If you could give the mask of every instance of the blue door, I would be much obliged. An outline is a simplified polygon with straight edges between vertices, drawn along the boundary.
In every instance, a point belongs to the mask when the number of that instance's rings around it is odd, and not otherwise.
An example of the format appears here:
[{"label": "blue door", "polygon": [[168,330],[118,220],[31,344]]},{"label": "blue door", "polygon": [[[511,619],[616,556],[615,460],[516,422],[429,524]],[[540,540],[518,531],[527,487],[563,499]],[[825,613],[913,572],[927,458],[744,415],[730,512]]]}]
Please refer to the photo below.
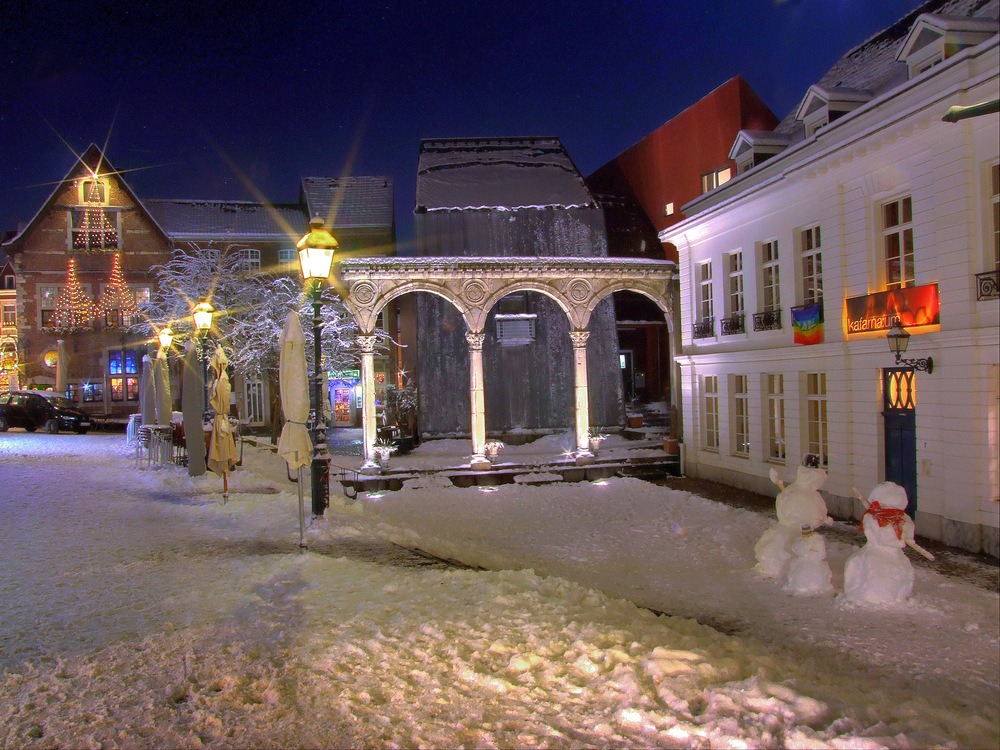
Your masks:
[{"label": "blue door", "polygon": [[905,489],[908,500],[906,511],[913,518],[917,507],[917,469],[915,415],[915,372],[911,367],[898,368],[887,368],[883,370],[885,461],[885,480],[898,484]]}]

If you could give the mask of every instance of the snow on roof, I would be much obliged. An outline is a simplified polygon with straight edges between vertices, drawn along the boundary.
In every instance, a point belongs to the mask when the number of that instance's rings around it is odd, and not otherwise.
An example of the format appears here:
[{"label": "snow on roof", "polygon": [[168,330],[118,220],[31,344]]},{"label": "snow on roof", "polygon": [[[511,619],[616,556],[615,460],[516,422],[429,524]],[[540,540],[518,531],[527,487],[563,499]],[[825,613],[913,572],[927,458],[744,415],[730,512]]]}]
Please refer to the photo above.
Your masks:
[{"label": "snow on roof", "polygon": [[[826,90],[845,88],[871,92],[876,96],[907,80],[907,69],[905,63],[899,62],[896,58],[912,27],[921,14],[930,13],[943,16],[997,19],[999,5],[998,0],[930,0],[909,13],[894,24],[876,34],[841,57],[816,84]],[[802,123],[796,120],[797,108],[789,113],[776,128],[776,132],[797,133],[802,132]]]},{"label": "snow on roof", "polygon": [[144,205],[156,221],[173,240],[211,240],[248,241],[296,239],[307,232],[307,219],[302,207],[297,204],[279,204],[273,205],[247,201],[189,200],[145,200]]},{"label": "snow on roof", "polygon": [[317,177],[306,177],[302,179],[302,197],[310,217],[319,215],[332,228],[357,228],[372,227],[391,228],[394,224],[393,180],[388,176],[349,176],[339,178]]},{"label": "snow on roof", "polygon": [[585,185],[582,177],[557,137],[525,137],[516,138],[429,139],[421,142],[416,189],[416,210],[421,211],[471,209],[570,208],[596,205],[593,197]]}]

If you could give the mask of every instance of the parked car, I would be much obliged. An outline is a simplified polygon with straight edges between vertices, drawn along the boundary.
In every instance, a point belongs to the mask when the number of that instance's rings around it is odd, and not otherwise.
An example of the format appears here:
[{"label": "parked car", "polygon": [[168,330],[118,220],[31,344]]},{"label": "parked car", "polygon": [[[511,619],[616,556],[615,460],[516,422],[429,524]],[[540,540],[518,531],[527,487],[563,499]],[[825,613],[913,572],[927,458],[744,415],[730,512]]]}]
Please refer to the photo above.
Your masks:
[{"label": "parked car", "polygon": [[0,395],[0,432],[4,432],[13,427],[20,427],[31,433],[42,427],[47,433],[54,434],[61,429],[74,431],[80,434],[86,433],[92,424],[91,417],[71,401],[57,393],[42,391],[15,391],[8,394]]}]

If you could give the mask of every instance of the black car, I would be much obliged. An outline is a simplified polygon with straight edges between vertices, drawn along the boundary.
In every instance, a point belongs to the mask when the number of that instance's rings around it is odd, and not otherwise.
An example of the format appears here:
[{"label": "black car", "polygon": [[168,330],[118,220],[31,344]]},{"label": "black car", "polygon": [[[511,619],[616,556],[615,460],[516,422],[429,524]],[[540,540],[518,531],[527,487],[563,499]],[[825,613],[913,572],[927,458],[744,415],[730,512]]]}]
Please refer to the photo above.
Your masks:
[{"label": "black car", "polygon": [[91,417],[68,399],[54,392],[30,391],[15,391],[8,394],[0,395],[0,432],[4,432],[13,427],[20,427],[30,432],[42,427],[47,433],[54,434],[61,429],[74,431],[80,434],[86,433],[92,424]]}]

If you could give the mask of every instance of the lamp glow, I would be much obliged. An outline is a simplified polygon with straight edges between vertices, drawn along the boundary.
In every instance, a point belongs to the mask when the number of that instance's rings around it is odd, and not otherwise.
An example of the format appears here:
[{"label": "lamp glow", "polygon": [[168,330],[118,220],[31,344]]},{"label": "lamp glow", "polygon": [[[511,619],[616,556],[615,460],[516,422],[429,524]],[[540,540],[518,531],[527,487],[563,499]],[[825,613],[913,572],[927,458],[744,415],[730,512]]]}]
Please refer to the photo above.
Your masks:
[{"label": "lamp glow", "polygon": [[335,250],[339,243],[324,226],[324,221],[318,217],[314,217],[310,222],[310,232],[299,240],[297,246],[301,271],[304,279],[309,280],[320,280],[328,278],[330,274]]},{"label": "lamp glow", "polygon": [[196,329],[200,332],[206,332],[210,330],[212,326],[212,321],[214,313],[214,308],[207,302],[202,302],[195,306],[193,310],[192,315]]},{"label": "lamp glow", "polygon": [[159,332],[158,337],[161,348],[168,349],[171,345],[174,336],[172,331],[169,327],[165,327]]}]

